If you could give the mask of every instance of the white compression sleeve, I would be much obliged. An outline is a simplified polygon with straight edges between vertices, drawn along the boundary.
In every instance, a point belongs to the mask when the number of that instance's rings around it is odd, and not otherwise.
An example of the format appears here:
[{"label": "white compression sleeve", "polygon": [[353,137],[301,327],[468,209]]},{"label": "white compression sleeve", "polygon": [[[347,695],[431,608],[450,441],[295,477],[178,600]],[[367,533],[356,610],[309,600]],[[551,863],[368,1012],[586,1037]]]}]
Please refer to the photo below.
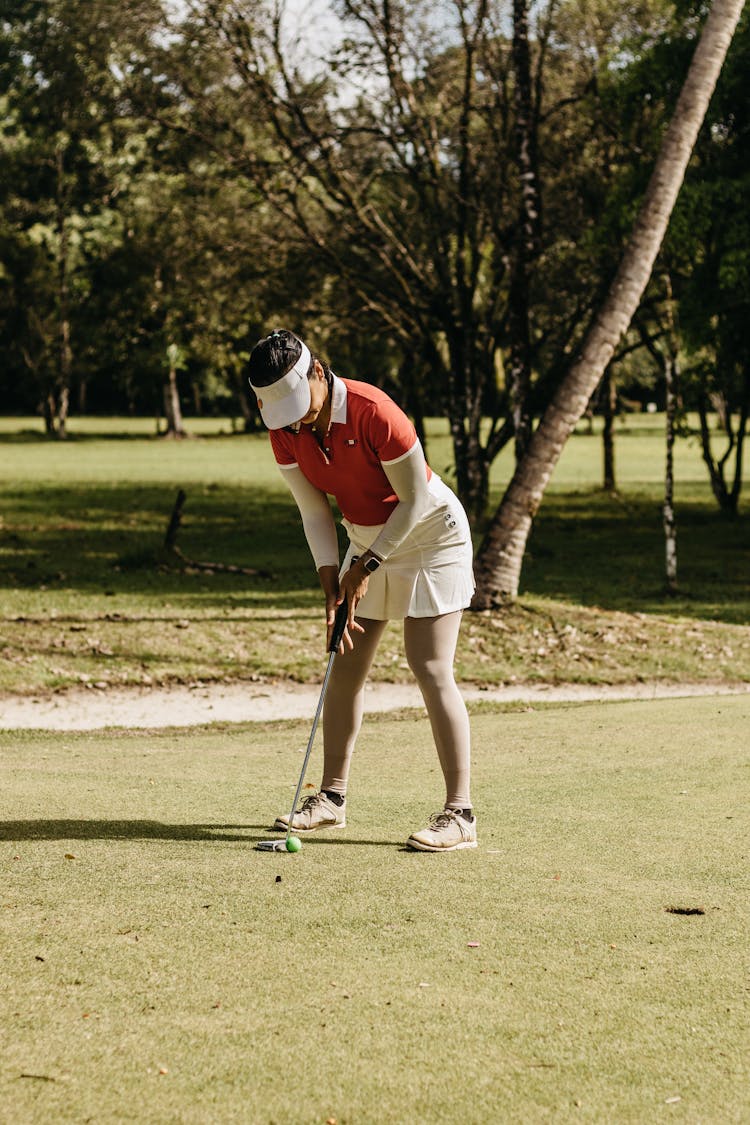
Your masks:
[{"label": "white compression sleeve", "polygon": [[370,548],[380,559],[386,559],[402,542],[427,510],[429,503],[429,492],[425,457],[418,439],[406,455],[393,462],[381,462],[382,467],[399,501]]},{"label": "white compression sleeve", "polygon": [[307,480],[297,464],[289,466],[280,466],[283,478],[291,492],[299,509],[306,538],[317,570],[324,566],[339,566],[338,542],[333,514],[327,496]]}]

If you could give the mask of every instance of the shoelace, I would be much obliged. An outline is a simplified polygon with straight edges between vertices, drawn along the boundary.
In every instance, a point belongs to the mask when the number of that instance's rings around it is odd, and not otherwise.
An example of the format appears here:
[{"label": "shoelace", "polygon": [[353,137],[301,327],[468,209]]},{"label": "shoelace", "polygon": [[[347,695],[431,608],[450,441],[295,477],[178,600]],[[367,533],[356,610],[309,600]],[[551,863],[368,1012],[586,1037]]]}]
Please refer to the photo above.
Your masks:
[{"label": "shoelace", "polygon": [[320,798],[320,794],[314,794],[304,798],[304,799],[300,807],[299,812],[308,811],[312,810],[319,802]]},{"label": "shoelace", "polygon": [[457,820],[458,814],[453,810],[444,810],[433,815],[430,819],[430,827],[437,828],[446,827]]}]

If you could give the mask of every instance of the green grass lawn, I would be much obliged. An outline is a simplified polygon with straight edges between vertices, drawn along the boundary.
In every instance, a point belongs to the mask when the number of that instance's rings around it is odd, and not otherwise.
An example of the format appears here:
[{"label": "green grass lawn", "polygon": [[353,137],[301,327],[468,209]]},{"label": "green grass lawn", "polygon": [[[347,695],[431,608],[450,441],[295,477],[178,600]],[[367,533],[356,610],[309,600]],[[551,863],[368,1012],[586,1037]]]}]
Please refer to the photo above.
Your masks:
[{"label": "green grass lawn", "polygon": [[[92,682],[105,686],[282,676],[307,681],[318,675],[321,638],[320,594],[295,507],[276,471],[266,436],[236,434],[227,420],[190,421],[194,439],[175,443],[155,438],[152,420],[72,419],[69,443],[45,441],[39,420],[0,418],[0,691],[30,693]],[[521,600],[513,607],[490,615],[472,615],[462,633],[458,662],[460,677],[477,682],[625,682],[637,679],[750,680],[750,524],[745,517],[727,522],[716,509],[695,439],[679,441],[677,449],[677,504],[680,592],[677,598],[664,595],[660,502],[663,455],[662,419],[639,415],[623,419],[617,434],[618,494],[610,497],[599,489],[601,450],[600,436],[580,432],[568,442],[534,526],[523,571]],[[189,560],[226,563],[259,570],[259,574],[209,573],[197,567],[168,565],[161,546],[179,488],[188,493],[178,544]],[[429,429],[428,452],[435,469],[450,478],[450,448],[446,423],[434,421]],[[394,636],[373,674],[387,680],[406,676],[398,638]],[[512,466],[507,450],[492,469],[493,504],[498,501]]]},{"label": "green grass lawn", "polygon": [[289,723],[196,730],[1,735],[0,1121],[31,1125],[61,1122],[280,1125],[438,1125],[450,1122],[737,1123],[750,1121],[750,854],[749,702],[735,697],[480,711],[473,715],[480,848],[444,857],[405,852],[401,842],[439,803],[442,793],[427,720],[410,713],[368,720],[357,751],[346,831],[307,840],[298,856],[258,853],[252,845],[291,800],[309,724]]}]

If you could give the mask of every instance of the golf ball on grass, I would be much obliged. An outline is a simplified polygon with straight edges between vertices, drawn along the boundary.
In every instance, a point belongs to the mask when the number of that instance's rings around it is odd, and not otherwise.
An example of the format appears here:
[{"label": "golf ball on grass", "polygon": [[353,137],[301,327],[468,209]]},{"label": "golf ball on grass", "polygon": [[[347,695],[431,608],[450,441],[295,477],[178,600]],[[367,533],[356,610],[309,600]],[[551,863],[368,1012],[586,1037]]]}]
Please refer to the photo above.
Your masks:
[{"label": "golf ball on grass", "polygon": [[291,836],[286,839],[286,850],[289,852],[300,852],[302,845],[300,839],[294,836]]}]

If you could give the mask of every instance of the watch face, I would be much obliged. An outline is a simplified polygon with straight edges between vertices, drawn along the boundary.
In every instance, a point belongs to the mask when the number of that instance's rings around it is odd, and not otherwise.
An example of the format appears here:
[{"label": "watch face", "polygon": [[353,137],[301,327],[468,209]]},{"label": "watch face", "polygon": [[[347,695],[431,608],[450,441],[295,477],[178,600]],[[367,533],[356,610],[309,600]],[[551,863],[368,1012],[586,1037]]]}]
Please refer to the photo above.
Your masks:
[{"label": "watch face", "polygon": [[380,562],[377,558],[371,557],[365,561],[365,569],[371,573],[378,569]]}]

